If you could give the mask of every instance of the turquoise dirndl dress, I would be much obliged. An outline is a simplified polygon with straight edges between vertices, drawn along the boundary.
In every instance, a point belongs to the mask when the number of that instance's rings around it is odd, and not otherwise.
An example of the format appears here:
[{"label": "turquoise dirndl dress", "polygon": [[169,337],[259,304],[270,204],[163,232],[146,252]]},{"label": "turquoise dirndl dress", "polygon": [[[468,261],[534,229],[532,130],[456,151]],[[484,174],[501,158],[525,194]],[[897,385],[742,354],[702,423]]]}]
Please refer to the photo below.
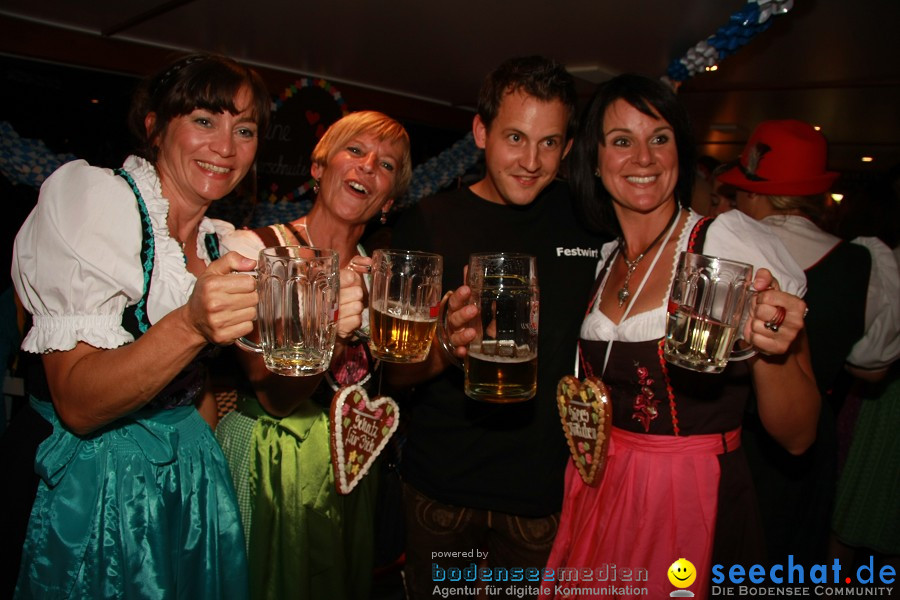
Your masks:
[{"label": "turquoise dirndl dress", "polygon": [[24,548],[23,563],[16,592],[16,598],[247,598],[248,587],[244,539],[228,466],[210,428],[193,406],[141,411],[89,437],[75,436],[61,425],[50,403],[32,400],[32,404],[53,426],[53,433],[39,448],[36,465],[41,478]]},{"label": "turquoise dirndl dress", "polygon": [[[15,597],[26,598],[230,599],[241,600],[249,597],[246,550],[238,506],[227,463],[211,429],[192,405],[203,388],[204,372],[201,355],[146,407],[87,436],[73,435],[59,420],[46,390],[30,403],[53,427],[53,433],[39,446],[34,467],[41,479],[29,522]],[[150,327],[144,308],[149,290],[154,251],[151,225],[137,186],[124,170],[117,171],[134,189],[144,222],[142,255],[145,276],[144,297],[123,316],[123,324],[136,338]],[[218,257],[218,242],[212,234],[205,240],[212,259]]]}]

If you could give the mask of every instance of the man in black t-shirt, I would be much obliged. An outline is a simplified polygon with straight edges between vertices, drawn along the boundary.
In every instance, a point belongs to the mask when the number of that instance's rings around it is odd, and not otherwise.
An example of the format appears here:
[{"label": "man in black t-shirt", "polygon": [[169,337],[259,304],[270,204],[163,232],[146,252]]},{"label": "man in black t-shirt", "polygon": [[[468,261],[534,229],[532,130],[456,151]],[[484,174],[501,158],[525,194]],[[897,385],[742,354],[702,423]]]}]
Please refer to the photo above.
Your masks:
[{"label": "man in black t-shirt", "polygon": [[[560,64],[539,56],[508,60],[484,80],[473,125],[476,144],[485,151],[486,177],[467,188],[425,199],[402,215],[392,234],[392,247],[440,253],[444,258],[443,290],[454,290],[463,283],[463,268],[472,252],[520,252],[537,256],[540,299],[537,394],[533,399],[512,405],[474,402],[463,393],[463,376],[437,343],[424,363],[388,366],[388,382],[397,387],[415,386],[403,410],[407,434],[401,463],[407,529],[406,584],[411,598],[431,598],[437,587],[518,586],[516,597],[533,597],[540,586],[525,569],[543,567],[553,543],[562,502],[564,470],[568,453],[556,405],[555,388],[560,377],[574,370],[578,334],[603,239],[581,229],[565,182],[555,182],[561,161],[571,147],[576,99],[573,79]],[[507,582],[484,579],[484,568],[506,570]]]}]

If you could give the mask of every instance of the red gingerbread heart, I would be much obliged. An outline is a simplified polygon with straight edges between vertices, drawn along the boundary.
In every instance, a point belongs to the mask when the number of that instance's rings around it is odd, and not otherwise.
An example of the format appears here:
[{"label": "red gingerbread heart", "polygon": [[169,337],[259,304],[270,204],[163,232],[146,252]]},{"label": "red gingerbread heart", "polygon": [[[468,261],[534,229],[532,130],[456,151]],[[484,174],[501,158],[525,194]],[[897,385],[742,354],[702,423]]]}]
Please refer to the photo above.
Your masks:
[{"label": "red gingerbread heart", "polygon": [[331,422],[331,450],[336,489],[341,494],[349,494],[366,474],[397,428],[399,417],[399,408],[393,398],[382,396],[370,401],[365,390],[360,385],[352,385],[338,390],[333,399],[330,412]]},{"label": "red gingerbread heart", "polygon": [[574,463],[584,482],[590,486],[601,480],[606,461],[612,418],[612,410],[607,388],[601,380],[595,377],[588,377],[582,382],[572,376],[567,375],[560,380],[557,389],[557,400],[560,417]]}]

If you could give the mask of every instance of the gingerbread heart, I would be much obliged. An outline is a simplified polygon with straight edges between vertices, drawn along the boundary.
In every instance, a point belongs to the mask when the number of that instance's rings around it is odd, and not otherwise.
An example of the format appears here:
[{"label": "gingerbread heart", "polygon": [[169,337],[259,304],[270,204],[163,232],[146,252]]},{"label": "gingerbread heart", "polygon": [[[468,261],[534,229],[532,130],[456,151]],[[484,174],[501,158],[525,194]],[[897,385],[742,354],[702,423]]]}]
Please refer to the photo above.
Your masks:
[{"label": "gingerbread heart", "polygon": [[389,397],[383,396],[370,400],[365,390],[360,385],[352,385],[338,390],[333,399],[330,412],[331,422],[331,450],[336,489],[341,494],[349,494],[366,474],[397,428],[399,419],[399,408],[396,402]]},{"label": "gingerbread heart", "polygon": [[566,375],[560,381],[557,388],[557,400],[560,417],[574,463],[584,482],[590,486],[601,480],[605,466],[608,449],[612,418],[612,409],[607,388],[601,380],[595,377],[588,377],[582,382],[572,376]]}]

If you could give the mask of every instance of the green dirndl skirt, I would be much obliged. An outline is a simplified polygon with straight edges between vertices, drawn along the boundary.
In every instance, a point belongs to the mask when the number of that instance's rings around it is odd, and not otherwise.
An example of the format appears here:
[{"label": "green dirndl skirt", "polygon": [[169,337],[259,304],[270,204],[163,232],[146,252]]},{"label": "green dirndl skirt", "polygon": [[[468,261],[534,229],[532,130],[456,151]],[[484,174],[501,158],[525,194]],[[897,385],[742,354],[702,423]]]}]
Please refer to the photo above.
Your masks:
[{"label": "green dirndl skirt", "polygon": [[248,597],[247,559],[239,512],[226,461],[208,425],[192,406],[163,410],[141,410],[88,436],[75,436],[60,423],[51,404],[32,399],[32,405],[53,425],[53,433],[39,447],[35,465],[41,479],[30,519],[16,593],[16,598],[145,598],[240,599]]},{"label": "green dirndl skirt", "polygon": [[832,528],[837,538],[845,544],[879,552],[889,556],[900,555],[900,451],[900,438],[897,434],[897,428],[900,423],[900,376],[895,365],[892,379],[873,385],[867,394],[863,395],[847,460],[839,479]]},{"label": "green dirndl skirt", "polygon": [[236,409],[223,417],[217,428],[216,435],[230,464],[248,534],[252,596],[256,600],[310,600],[369,597],[372,578],[374,547],[374,515],[377,487],[377,472],[370,472],[351,493],[345,496],[337,493],[332,469],[328,412],[307,399],[292,415],[278,419],[265,412],[255,397],[241,396]]}]

